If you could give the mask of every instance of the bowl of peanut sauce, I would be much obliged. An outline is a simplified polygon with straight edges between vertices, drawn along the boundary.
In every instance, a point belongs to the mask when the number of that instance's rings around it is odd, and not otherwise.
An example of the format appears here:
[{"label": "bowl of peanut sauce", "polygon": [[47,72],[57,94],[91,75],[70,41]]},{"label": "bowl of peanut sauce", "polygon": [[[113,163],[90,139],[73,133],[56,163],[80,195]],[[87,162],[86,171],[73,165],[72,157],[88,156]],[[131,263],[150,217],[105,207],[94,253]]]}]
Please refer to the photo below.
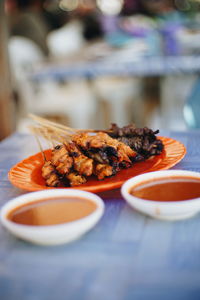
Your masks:
[{"label": "bowl of peanut sauce", "polygon": [[200,173],[191,171],[179,170],[169,170],[165,171],[161,171],[146,173],[132,178],[126,181],[121,188],[121,192],[123,197],[131,207],[144,214],[152,217],[164,220],[179,220],[191,217],[200,211]]},{"label": "bowl of peanut sauce", "polygon": [[104,211],[104,204],[101,198],[92,193],[74,189],[52,189],[25,194],[7,202],[1,209],[0,218],[2,224],[9,232],[26,241],[42,245],[56,245],[70,242],[79,238],[95,226],[102,216]]}]

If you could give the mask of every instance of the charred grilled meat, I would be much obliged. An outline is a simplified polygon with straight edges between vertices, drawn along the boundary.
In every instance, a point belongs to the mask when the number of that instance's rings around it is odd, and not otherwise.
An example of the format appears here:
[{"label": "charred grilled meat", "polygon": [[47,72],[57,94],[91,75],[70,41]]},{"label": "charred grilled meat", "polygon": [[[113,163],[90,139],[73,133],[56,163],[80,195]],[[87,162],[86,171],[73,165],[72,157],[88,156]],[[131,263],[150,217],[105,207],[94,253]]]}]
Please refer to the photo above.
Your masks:
[{"label": "charred grilled meat", "polygon": [[113,167],[109,165],[105,164],[97,164],[94,169],[94,173],[98,178],[99,180],[103,180],[104,178],[109,177],[115,174],[116,174],[116,169],[113,169]]},{"label": "charred grilled meat", "polygon": [[130,167],[137,153],[128,146],[121,142],[116,139],[111,138],[107,133],[100,132],[92,136],[85,133],[80,134],[73,137],[73,141],[78,145],[87,156],[91,158],[98,163],[103,164],[115,165],[115,167],[117,162],[119,169],[120,165],[126,165],[126,167]]},{"label": "charred grilled meat", "polygon": [[52,152],[52,156],[51,161],[52,165],[56,167],[57,172],[64,175],[64,174],[69,173],[70,170],[73,164],[73,159],[69,154],[69,152],[66,147],[64,143],[63,145],[59,145],[54,148]]},{"label": "charred grilled meat", "polygon": [[55,187],[59,185],[60,184],[60,180],[55,167],[50,161],[46,161],[48,162],[45,162],[42,168],[42,176],[45,180],[47,186],[50,186]]},{"label": "charred grilled meat", "polygon": [[134,162],[146,159],[153,155],[159,155],[163,149],[163,143],[154,135],[159,132],[146,128],[139,129],[131,125],[120,128],[114,123],[111,128],[107,133],[103,132],[99,132],[95,134],[91,134],[83,132],[72,136],[71,141],[57,146],[52,151],[51,160],[45,163],[42,169],[42,175],[48,186],[57,186],[61,183],[64,185],[73,186],[77,186],[86,182],[89,176],[94,175],[100,180],[115,175],[120,169],[132,166]]},{"label": "charred grilled meat", "polygon": [[93,160],[84,155],[80,150],[76,144],[72,142],[72,143],[65,144],[69,152],[73,159],[73,169],[79,173],[80,174],[86,176],[91,176],[93,171]]},{"label": "charred grilled meat", "polygon": [[86,178],[83,176],[75,172],[72,172],[66,175],[66,179],[68,179],[70,183],[70,186],[77,186],[82,184],[86,182]]},{"label": "charred grilled meat", "polygon": [[125,126],[121,128],[116,125],[117,124],[112,124],[111,128],[108,130],[108,134],[113,138],[127,145],[133,150],[137,152],[136,161],[141,160],[147,159],[151,156],[158,155],[162,152],[164,147],[162,141],[157,138],[156,135],[160,131],[158,130],[154,131],[146,127],[142,128],[137,128],[132,124]]},{"label": "charred grilled meat", "polygon": [[[127,168],[131,166],[137,153],[128,146],[104,133],[100,132],[95,135],[90,135],[86,133],[83,133],[72,136],[72,142],[56,146],[52,151],[52,156],[50,161],[44,164],[42,171],[42,175],[46,181],[47,185],[56,186],[59,181],[64,183],[64,186],[67,182],[71,186],[76,186],[86,182],[86,178],[94,174],[100,180],[113,175],[122,168]],[[49,178],[49,173],[52,176]]]}]

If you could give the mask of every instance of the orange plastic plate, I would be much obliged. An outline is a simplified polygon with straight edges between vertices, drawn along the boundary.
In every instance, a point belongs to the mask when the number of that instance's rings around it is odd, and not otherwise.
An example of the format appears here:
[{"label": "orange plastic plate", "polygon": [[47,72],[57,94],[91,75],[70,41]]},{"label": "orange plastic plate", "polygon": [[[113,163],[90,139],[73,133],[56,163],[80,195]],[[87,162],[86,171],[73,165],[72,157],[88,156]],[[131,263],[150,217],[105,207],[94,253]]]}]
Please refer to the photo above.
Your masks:
[{"label": "orange plastic plate", "polygon": [[[75,188],[92,192],[99,192],[118,188],[128,179],[132,177],[143,173],[155,171],[168,169],[172,167],[182,160],[186,153],[186,149],[184,145],[178,141],[170,138],[162,137],[158,137],[163,141],[164,145],[164,151],[159,155],[151,158],[143,162],[139,162],[134,164],[131,168],[122,170],[112,177],[99,181],[94,177],[89,178],[87,183],[77,187]],[[29,191],[36,191],[46,189],[51,189],[51,187],[47,187],[43,178],[41,174],[41,169],[44,162],[43,157],[41,152],[29,157],[18,163],[10,169],[8,176],[11,183],[15,186],[21,189]],[[44,151],[47,159],[50,159],[51,154],[51,150],[49,149]],[[69,186],[64,188],[70,188]]]}]

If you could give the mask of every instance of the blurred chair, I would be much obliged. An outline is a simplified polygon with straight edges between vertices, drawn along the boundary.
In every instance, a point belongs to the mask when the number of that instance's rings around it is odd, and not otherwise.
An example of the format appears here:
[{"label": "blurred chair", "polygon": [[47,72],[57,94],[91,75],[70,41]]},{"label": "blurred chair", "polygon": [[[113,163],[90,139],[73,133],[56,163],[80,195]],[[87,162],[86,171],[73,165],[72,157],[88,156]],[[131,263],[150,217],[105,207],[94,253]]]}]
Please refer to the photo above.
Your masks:
[{"label": "blurred chair", "polygon": [[26,116],[29,113],[34,113],[39,115],[52,116],[58,115],[62,116],[66,116],[69,121],[71,127],[78,128],[91,128],[91,121],[96,111],[96,103],[92,92],[89,88],[86,81],[72,81],[60,84],[54,80],[45,80],[38,82],[31,80],[30,73],[36,63],[37,65],[45,60],[39,48],[31,41],[22,37],[12,37],[9,42],[9,52],[12,75],[13,85],[19,96],[21,103],[22,116]]},{"label": "blurred chair", "polygon": [[72,21],[71,21],[61,28],[53,31],[48,34],[47,38],[47,42],[50,53],[51,56],[60,58],[61,57],[66,57],[81,49],[84,45],[85,43],[82,32],[83,29],[81,24],[78,20],[74,20]]},{"label": "blurred chair", "polygon": [[[112,122],[116,123],[121,126],[126,125],[132,121],[133,113],[133,101],[139,102],[139,98],[141,91],[141,83],[140,79],[136,78],[130,78],[108,77],[102,77],[94,80],[94,88],[97,95],[100,101],[105,103],[108,108],[107,112],[108,118],[108,122],[107,126]],[[142,109],[138,111],[138,116],[142,110]]]},{"label": "blurred chair", "polygon": [[200,78],[198,78],[195,83],[187,100],[184,107],[184,117],[188,127],[193,128],[200,128]]},{"label": "blurred chair", "polygon": [[160,81],[160,102],[161,100],[160,109],[160,126],[159,124],[160,129],[179,130],[186,130],[186,125],[183,113],[185,103],[188,98],[195,81],[196,81],[196,74],[180,74],[182,73],[173,75],[163,76]]}]

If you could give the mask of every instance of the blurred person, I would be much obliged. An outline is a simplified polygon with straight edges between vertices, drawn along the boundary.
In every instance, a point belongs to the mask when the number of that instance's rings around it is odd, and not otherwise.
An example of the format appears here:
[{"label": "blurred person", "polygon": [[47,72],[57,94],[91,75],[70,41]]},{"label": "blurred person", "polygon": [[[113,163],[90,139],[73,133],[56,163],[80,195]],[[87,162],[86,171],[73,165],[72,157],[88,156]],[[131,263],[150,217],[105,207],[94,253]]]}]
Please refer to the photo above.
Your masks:
[{"label": "blurred person", "polygon": [[42,0],[6,0],[5,4],[5,8],[7,15],[10,34],[12,36],[22,36],[32,40],[34,42],[39,46],[43,53],[43,54],[48,55],[49,51],[46,41],[46,37],[51,30],[59,27],[63,24],[58,22],[58,18],[52,12],[44,10],[44,4],[48,1]]},{"label": "blurred person", "polygon": [[124,15],[131,15],[142,12],[141,0],[125,0],[124,3],[121,14]]},{"label": "blurred person", "polygon": [[58,4],[58,1],[52,0],[45,0],[44,3],[43,8],[42,6],[43,12],[44,18],[45,18],[51,30],[55,30],[60,28],[65,25],[67,21],[68,23],[69,18],[69,14],[61,9],[60,8]]},{"label": "blurred person", "polygon": [[143,8],[144,6],[144,11],[149,15],[153,17],[162,24],[176,24],[183,25],[187,22],[188,18],[188,14],[184,11],[180,11],[177,7],[175,1],[171,0],[142,0]]},{"label": "blurred person", "polygon": [[100,23],[97,17],[93,14],[89,14],[89,15],[82,17],[83,31],[83,37],[86,39],[84,40],[90,41],[103,37],[103,31]]},{"label": "blurred person", "polygon": [[141,1],[143,6],[146,10],[149,13],[153,15],[161,15],[170,12],[174,11],[175,9],[174,1],[172,0],[143,0]]},{"label": "blurred person", "polygon": [[103,32],[98,14],[97,15],[96,5],[95,1],[91,0],[81,1],[76,11],[77,16],[80,20],[82,24],[83,30],[82,29],[83,36],[86,41],[89,41],[100,38],[103,36]]}]

